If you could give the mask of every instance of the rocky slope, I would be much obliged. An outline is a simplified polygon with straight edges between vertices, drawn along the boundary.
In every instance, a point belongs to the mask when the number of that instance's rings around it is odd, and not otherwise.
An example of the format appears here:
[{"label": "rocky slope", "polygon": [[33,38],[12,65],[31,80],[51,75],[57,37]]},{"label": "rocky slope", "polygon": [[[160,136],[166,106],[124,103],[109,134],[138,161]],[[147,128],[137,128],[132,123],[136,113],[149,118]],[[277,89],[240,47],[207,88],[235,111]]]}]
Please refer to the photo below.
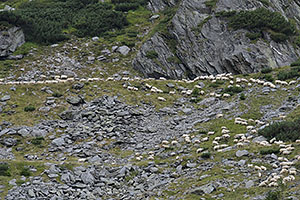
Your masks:
[{"label": "rocky slope", "polygon": [[[300,53],[299,48],[290,41],[279,43],[273,41],[265,31],[264,33],[264,39],[260,39],[256,42],[252,42],[249,38],[245,36],[248,31],[242,29],[238,30],[230,29],[224,19],[216,17],[216,13],[223,11],[244,10],[253,10],[262,7],[281,13],[287,19],[293,19],[299,28],[300,22],[300,6],[298,1],[281,0],[277,1],[273,0],[271,1],[249,0],[245,1],[233,0],[232,1],[224,0],[211,1],[205,0],[184,0],[177,2],[169,1],[151,1],[149,6],[152,11],[156,12],[172,8],[176,12],[172,16],[168,24],[164,24],[166,31],[157,32],[143,44],[136,57],[133,62],[134,68],[140,71],[147,77],[159,77],[161,76],[175,79],[187,77],[192,78],[199,75],[208,74],[215,74],[229,72],[236,74],[256,72],[265,67],[270,67],[274,68],[287,65],[297,59]],[[150,51],[158,52],[156,58],[150,58],[146,54]]]}]

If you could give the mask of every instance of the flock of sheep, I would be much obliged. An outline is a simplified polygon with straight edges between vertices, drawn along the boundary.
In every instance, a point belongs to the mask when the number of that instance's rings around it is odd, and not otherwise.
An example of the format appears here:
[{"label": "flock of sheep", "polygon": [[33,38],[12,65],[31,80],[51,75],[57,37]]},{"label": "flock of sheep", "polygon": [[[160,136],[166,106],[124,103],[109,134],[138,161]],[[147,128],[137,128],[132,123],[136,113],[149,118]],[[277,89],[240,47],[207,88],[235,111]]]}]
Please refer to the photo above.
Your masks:
[{"label": "flock of sheep", "polygon": [[[234,137],[233,141],[238,149],[250,144],[254,134],[256,134],[258,126],[266,125],[266,123],[259,120],[248,119],[244,119],[237,117],[234,122],[238,125],[246,126],[247,131],[250,133],[250,137],[245,134],[238,134],[232,135],[229,129],[225,126],[221,127],[221,136],[216,136],[212,141],[212,149],[217,152],[221,152],[230,147],[227,143],[232,136]],[[234,78],[230,72],[226,74],[222,74],[206,76],[200,76],[192,80],[175,80],[175,82],[192,83],[201,80],[208,80],[214,83],[220,80],[225,81],[229,81],[229,87],[241,87],[240,83],[244,83],[250,87],[254,84],[258,84],[263,86],[267,86],[271,88],[275,88],[279,85],[285,86],[295,84],[298,82],[294,80],[289,82],[277,80],[275,80],[274,84],[270,82],[262,80],[250,78],[249,80],[244,78]],[[297,172],[296,168],[292,166],[300,159],[300,155],[297,155],[293,161],[289,161],[286,157],[278,157],[279,165],[273,162],[272,167],[276,169],[281,168],[280,172],[270,174],[265,180],[258,184],[261,187],[265,186],[274,187],[278,186],[278,182],[280,181],[284,184],[291,181],[295,180],[295,176]],[[77,81],[82,82],[107,81],[116,81],[112,76],[105,79],[101,78],[86,78],[88,79],[71,78],[64,75],[59,76],[55,76],[53,80],[27,81],[7,81],[3,79],[0,79],[0,85],[48,84],[64,83]],[[258,145],[264,146],[279,145],[280,149],[280,153],[284,156],[291,154],[295,148],[290,144],[286,144],[281,141],[277,141],[275,137],[273,140],[258,142]],[[194,136],[186,134],[182,136],[185,142],[198,144],[209,141],[210,137],[214,136],[215,132],[209,131],[205,137],[193,140]],[[167,149],[171,146],[176,146],[180,143],[176,140],[170,141],[163,140],[160,147]],[[262,173],[267,170],[267,167],[250,164],[248,166],[258,171],[258,177],[262,178]],[[145,82],[145,86],[151,93],[164,93],[163,90],[149,84]],[[210,92],[207,96],[221,98],[226,98],[232,96],[226,93],[222,94],[218,94],[214,92]],[[150,78],[147,79],[123,77],[120,81],[140,81],[155,80]],[[133,91],[138,91],[138,88],[127,84],[123,84],[124,88]],[[155,156],[155,152],[149,151],[147,157],[148,160],[154,160]],[[179,92],[184,95],[192,95],[193,90],[187,89]],[[205,95],[205,92],[200,85],[195,85],[194,88],[199,88],[199,95]],[[137,161],[142,160],[144,156],[139,153],[136,153],[135,157]],[[196,153],[200,153],[204,151],[204,148],[197,148]],[[165,97],[158,97],[158,100],[162,101],[166,101]],[[215,118],[221,118],[224,114],[217,114]],[[177,92],[174,88],[169,94],[174,94]],[[165,78],[161,78],[158,80],[166,80]],[[175,159],[181,159],[178,155]],[[300,143],[300,139],[295,142]],[[175,156],[177,153],[171,153]],[[42,77],[40,78],[44,79],[47,77]],[[285,116],[281,116],[282,120]],[[256,124],[254,125],[248,125],[250,124]]]}]

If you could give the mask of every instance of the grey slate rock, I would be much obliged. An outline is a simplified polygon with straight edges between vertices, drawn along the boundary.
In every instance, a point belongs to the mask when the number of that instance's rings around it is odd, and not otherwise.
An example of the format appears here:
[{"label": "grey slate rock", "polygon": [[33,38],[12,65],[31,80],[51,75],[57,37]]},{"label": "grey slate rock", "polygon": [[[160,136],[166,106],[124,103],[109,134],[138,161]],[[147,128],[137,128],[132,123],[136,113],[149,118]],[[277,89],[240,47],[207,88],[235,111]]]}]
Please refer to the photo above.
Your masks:
[{"label": "grey slate rock", "polygon": [[215,192],[215,187],[213,185],[209,184],[193,189],[191,192],[193,194],[200,195],[207,194],[211,194],[214,190]]},{"label": "grey slate rock", "polygon": [[0,101],[4,102],[10,100],[11,96],[10,98],[10,95],[7,95],[3,96],[0,100]]},{"label": "grey slate rock", "polygon": [[73,96],[69,97],[66,99],[69,104],[76,106],[82,103],[83,103],[83,99],[81,97],[77,96]]},{"label": "grey slate rock", "polygon": [[130,48],[129,47],[124,45],[124,46],[119,47],[117,50],[118,52],[125,56],[130,52]]},{"label": "grey slate rock", "polygon": [[238,150],[236,153],[237,158],[238,157],[246,156],[250,153],[246,150]]},{"label": "grey slate rock", "polygon": [[250,188],[254,186],[254,181],[252,180],[250,180],[246,182],[245,186],[246,188]]}]

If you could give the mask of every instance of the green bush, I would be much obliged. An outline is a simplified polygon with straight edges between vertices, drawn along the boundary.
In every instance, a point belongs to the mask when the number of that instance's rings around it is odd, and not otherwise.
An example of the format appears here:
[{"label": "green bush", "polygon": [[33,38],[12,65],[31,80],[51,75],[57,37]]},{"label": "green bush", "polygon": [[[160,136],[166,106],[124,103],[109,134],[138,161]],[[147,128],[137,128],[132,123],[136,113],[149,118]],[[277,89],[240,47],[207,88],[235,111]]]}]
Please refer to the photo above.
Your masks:
[{"label": "green bush", "polygon": [[4,22],[14,25],[22,27],[26,37],[26,41],[44,44],[52,44],[69,38],[69,35],[64,34],[65,30],[74,29],[76,35],[81,37],[101,35],[110,30],[116,29],[120,29],[128,24],[125,16],[122,12],[114,11],[112,4],[106,3],[98,3],[98,0],[52,0],[48,1],[39,1],[25,2],[16,10],[12,12],[0,12],[0,25]]},{"label": "green bush", "polygon": [[31,143],[37,146],[39,146],[43,143],[41,142],[44,141],[44,138],[42,137],[37,137],[33,139],[32,138]]},{"label": "green bush", "polygon": [[255,33],[251,32],[247,32],[249,33],[246,33],[246,37],[247,37],[251,40],[255,40],[262,37],[262,34],[259,32],[253,32]]},{"label": "green bush", "polygon": [[217,4],[218,0],[207,0],[205,3],[206,6],[210,8],[215,8],[216,6],[216,2]]},{"label": "green bush", "polygon": [[229,93],[227,94],[233,95],[237,93],[241,93],[243,90],[243,88],[235,86],[231,86],[233,87],[227,87],[224,91],[224,93]]},{"label": "green bush", "polygon": [[259,134],[262,135],[268,139],[271,139],[275,137],[278,140],[287,141],[291,141],[293,142],[300,138],[300,118],[297,119],[293,121],[290,121],[276,122],[268,126],[261,130],[259,130]]},{"label": "green bush", "polygon": [[244,10],[235,13],[233,12],[226,13],[224,12],[219,13],[218,16],[226,17],[229,22],[229,27],[230,27],[236,30],[239,29],[246,29],[252,32],[246,35],[251,39],[257,39],[258,36],[262,37],[261,31],[269,31],[271,39],[277,42],[282,42],[286,40],[291,36],[296,35],[296,28],[295,24],[288,21],[278,12],[273,12],[265,8],[259,8],[255,10]]},{"label": "green bush", "polygon": [[295,62],[291,63],[290,67],[291,65],[291,67],[300,66],[300,59],[296,60]]},{"label": "green bush", "polygon": [[260,150],[260,154],[263,155],[274,154],[278,154],[280,152],[280,148],[276,147],[277,148],[265,148]]},{"label": "green bush", "polygon": [[11,176],[11,175],[9,171],[9,165],[6,163],[0,163],[0,176]]},{"label": "green bush", "polygon": [[240,96],[240,100],[245,100],[246,98],[245,94],[243,92]]},{"label": "green bush", "polygon": [[216,88],[224,84],[226,82],[219,80],[217,80],[217,81],[208,85],[209,87]]},{"label": "green bush", "polygon": [[55,92],[51,95],[54,97],[58,98],[64,95],[58,92]]},{"label": "green bush", "polygon": [[36,108],[34,106],[30,105],[28,107],[27,105],[24,109],[25,112],[31,112],[35,111]]},{"label": "green bush", "polygon": [[266,67],[268,68],[263,68],[261,71],[261,73],[266,74],[272,72],[272,68],[270,67]]},{"label": "green bush", "polygon": [[295,77],[298,77],[299,75],[298,71],[294,69],[293,70],[287,71],[282,71],[277,74],[277,77],[278,79],[283,81],[284,80],[291,79]]},{"label": "green bush", "polygon": [[27,177],[28,177],[32,174],[31,173],[28,167],[22,167],[21,172],[20,170],[20,175]]},{"label": "green bush", "polygon": [[265,74],[264,77],[264,79],[270,82],[273,82],[274,80],[273,76],[270,74]]},{"label": "green bush", "polygon": [[190,100],[191,103],[198,103],[203,100],[201,97],[192,97]]},{"label": "green bush", "polygon": [[201,158],[205,159],[209,159],[211,157],[211,153],[209,152],[205,152],[201,154]]},{"label": "green bush", "polygon": [[281,196],[280,191],[269,191],[266,196],[265,200],[280,200],[281,198]]},{"label": "green bush", "polygon": [[158,53],[156,51],[152,50],[151,50],[147,52],[146,55],[147,58],[152,59],[158,58]]}]

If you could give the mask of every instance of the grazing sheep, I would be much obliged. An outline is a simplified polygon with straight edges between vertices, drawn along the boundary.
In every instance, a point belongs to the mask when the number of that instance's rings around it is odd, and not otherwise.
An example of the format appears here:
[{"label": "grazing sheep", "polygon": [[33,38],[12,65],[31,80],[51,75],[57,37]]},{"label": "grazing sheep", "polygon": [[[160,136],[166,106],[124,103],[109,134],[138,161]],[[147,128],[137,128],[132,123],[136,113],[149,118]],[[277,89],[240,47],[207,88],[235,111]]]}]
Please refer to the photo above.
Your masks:
[{"label": "grazing sheep", "polygon": [[214,135],[216,133],[213,131],[211,131],[206,134],[210,135]]},{"label": "grazing sheep", "polygon": [[177,145],[178,143],[178,141],[174,140],[170,143],[173,145]]},{"label": "grazing sheep", "polygon": [[264,166],[260,166],[261,170],[266,171],[268,169]]},{"label": "grazing sheep", "polygon": [[170,143],[166,140],[164,140],[163,139],[162,144],[168,145]]},{"label": "grazing sheep", "polygon": [[203,142],[205,142],[209,140],[209,138],[207,137],[205,137],[200,140]]},{"label": "grazing sheep", "polygon": [[293,80],[289,82],[289,86],[290,85],[297,83],[297,81]]},{"label": "grazing sheep", "polygon": [[223,114],[218,114],[217,113],[216,118],[220,118],[224,116]]},{"label": "grazing sheep", "polygon": [[224,92],[223,97],[230,97],[231,95],[227,93],[225,93]]},{"label": "grazing sheep", "polygon": [[254,169],[257,170],[261,171],[261,167],[260,167],[256,165],[255,164]]},{"label": "grazing sheep", "polygon": [[218,142],[214,140],[212,143],[214,145],[219,145],[219,143]]},{"label": "grazing sheep", "polygon": [[195,151],[198,153],[201,153],[204,149],[203,148],[199,148]]},{"label": "grazing sheep", "polygon": [[156,98],[161,101],[164,101],[165,103],[166,99],[162,97],[161,97]]}]

